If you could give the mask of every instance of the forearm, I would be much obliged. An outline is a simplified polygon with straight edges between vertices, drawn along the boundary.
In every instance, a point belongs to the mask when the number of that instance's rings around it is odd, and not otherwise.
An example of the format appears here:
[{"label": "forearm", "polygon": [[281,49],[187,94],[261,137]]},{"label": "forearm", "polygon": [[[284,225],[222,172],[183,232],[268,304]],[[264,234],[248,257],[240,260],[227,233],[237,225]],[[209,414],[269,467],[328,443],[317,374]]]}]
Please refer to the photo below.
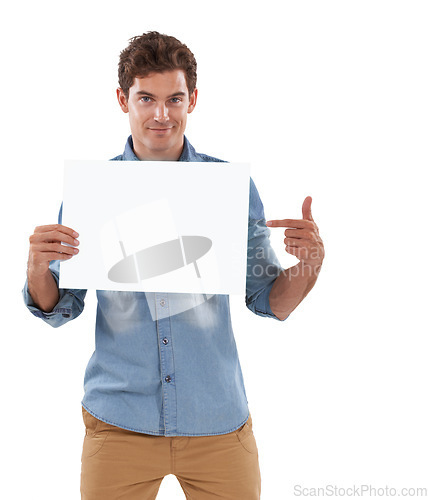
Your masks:
[{"label": "forearm", "polygon": [[59,300],[59,289],[49,269],[46,273],[40,275],[36,275],[28,268],[27,274],[28,286],[28,290],[35,304],[44,312],[51,312]]},{"label": "forearm", "polygon": [[281,320],[285,319],[302,301],[313,287],[317,279],[321,266],[313,268],[300,261],[298,264],[282,272],[276,279],[269,295],[269,303],[273,313]]}]

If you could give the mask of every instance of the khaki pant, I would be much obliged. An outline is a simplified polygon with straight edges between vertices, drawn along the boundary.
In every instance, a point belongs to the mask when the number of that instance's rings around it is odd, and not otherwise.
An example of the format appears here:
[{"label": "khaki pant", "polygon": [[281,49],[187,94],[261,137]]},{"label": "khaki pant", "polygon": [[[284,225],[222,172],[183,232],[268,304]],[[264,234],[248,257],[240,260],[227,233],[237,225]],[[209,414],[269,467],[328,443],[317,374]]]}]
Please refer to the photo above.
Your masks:
[{"label": "khaki pant", "polygon": [[151,500],[156,498],[161,482],[166,475],[171,474],[176,476],[185,494],[186,500],[260,500],[261,482],[257,446],[252,430],[251,414],[246,424],[231,433],[213,436],[177,437],[156,436],[129,431],[103,422],[94,417],[82,407],[83,417],[86,429],[82,452],[81,491],[81,500]]}]

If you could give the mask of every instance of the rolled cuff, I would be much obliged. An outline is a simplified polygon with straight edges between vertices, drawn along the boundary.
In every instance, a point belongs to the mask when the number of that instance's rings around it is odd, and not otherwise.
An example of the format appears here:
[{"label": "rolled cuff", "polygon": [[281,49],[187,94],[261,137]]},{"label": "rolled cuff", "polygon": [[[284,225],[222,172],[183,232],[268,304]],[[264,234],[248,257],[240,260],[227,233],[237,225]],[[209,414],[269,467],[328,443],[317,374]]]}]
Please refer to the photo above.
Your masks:
[{"label": "rolled cuff", "polygon": [[257,298],[251,301],[246,300],[246,304],[249,309],[255,314],[264,317],[270,317],[275,319],[279,321],[284,321],[289,317],[282,319],[278,318],[272,311],[270,306],[269,299],[269,295],[275,281],[274,279],[265,289],[261,291]]},{"label": "rolled cuff", "polygon": [[[51,312],[42,311],[35,303],[28,289],[28,280],[26,280],[22,292],[24,302],[29,311],[35,316],[42,319],[51,326],[55,328],[60,326],[80,315],[83,309],[84,305],[83,299],[86,294],[86,290],[59,289],[59,300]],[[51,271],[52,275],[58,285],[59,280],[57,275]]]}]

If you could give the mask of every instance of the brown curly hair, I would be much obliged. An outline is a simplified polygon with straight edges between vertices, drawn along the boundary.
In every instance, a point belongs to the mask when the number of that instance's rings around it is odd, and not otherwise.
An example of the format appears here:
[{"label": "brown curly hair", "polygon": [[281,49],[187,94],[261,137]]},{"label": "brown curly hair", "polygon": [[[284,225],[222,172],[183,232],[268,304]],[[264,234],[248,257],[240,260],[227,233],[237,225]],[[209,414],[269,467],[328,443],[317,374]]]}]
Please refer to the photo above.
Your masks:
[{"label": "brown curly hair", "polygon": [[118,67],[118,73],[119,85],[128,100],[129,96],[129,89],[133,84],[136,77],[142,78],[153,72],[161,72],[179,69],[184,70],[187,85],[190,97],[196,87],[196,82],[197,76],[196,72],[197,64],[194,56],[187,46],[174,37],[159,33],[155,31],[150,31],[140,36],[132,37],[127,48],[121,52]]}]

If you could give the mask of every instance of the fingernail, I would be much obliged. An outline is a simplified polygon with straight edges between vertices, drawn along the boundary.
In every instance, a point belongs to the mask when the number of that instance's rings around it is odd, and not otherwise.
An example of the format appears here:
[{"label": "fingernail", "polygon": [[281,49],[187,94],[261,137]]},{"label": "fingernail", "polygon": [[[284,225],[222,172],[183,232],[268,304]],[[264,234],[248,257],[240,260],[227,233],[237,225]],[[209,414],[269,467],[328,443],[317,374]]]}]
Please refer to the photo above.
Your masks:
[{"label": "fingernail", "polygon": [[73,234],[74,237],[78,237],[79,235],[80,234],[74,231]]}]

